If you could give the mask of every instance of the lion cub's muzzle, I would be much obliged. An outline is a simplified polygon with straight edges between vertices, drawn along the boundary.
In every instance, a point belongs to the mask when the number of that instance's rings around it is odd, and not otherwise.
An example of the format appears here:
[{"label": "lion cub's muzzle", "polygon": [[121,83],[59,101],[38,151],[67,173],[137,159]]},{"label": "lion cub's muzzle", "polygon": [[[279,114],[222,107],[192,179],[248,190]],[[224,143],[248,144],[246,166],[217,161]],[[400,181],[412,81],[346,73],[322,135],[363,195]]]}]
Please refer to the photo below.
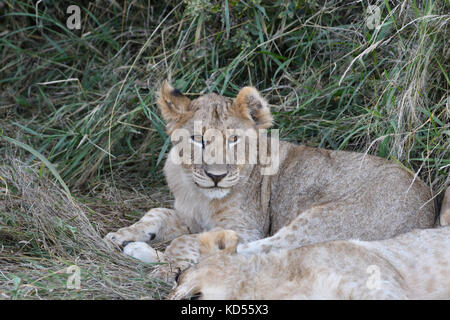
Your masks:
[{"label": "lion cub's muzzle", "polygon": [[222,168],[206,167],[203,166],[202,168],[197,168],[193,172],[193,177],[194,181],[199,187],[204,188],[221,188],[226,189],[230,188],[235,185],[238,181],[239,177],[239,170],[226,167]]},{"label": "lion cub's muzzle", "polygon": [[225,177],[228,175],[228,172],[222,173],[213,172],[209,172],[206,170],[204,170],[205,174],[214,182],[214,187],[217,187],[219,182]]}]

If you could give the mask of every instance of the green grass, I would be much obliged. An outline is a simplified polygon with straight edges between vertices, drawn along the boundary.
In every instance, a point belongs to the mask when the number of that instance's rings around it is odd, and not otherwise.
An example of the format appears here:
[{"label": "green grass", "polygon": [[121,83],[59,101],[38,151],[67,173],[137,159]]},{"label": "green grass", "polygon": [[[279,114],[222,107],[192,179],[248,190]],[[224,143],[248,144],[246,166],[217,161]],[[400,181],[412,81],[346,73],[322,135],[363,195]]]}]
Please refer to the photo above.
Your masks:
[{"label": "green grass", "polygon": [[[450,1],[370,1],[381,9],[381,28],[369,29],[366,24],[366,2],[340,1],[218,1],[196,0],[147,2],[143,1],[77,1],[81,9],[81,30],[69,30],[66,25],[68,1],[45,0],[38,5],[38,15],[30,1],[0,1],[0,133],[27,146],[33,153],[13,146],[10,140],[0,138],[1,168],[11,168],[12,158],[21,158],[25,163],[10,170],[23,176],[30,166],[28,179],[38,190],[42,179],[53,179],[56,173],[69,188],[74,198],[72,205],[80,205],[98,235],[136,220],[147,208],[171,204],[161,171],[169,143],[155,101],[155,94],[163,79],[169,78],[179,89],[192,97],[211,91],[232,97],[245,85],[255,85],[270,102],[282,139],[320,147],[366,152],[396,161],[415,173],[429,185],[438,200],[449,183],[450,154],[449,47]],[[97,259],[94,252],[85,263],[87,277],[101,286],[79,293],[67,293],[62,287],[66,274],[47,275],[59,270],[77,258],[81,251],[75,250],[67,256],[67,248],[61,245],[55,253],[45,242],[36,241],[20,250],[19,240],[53,237],[40,230],[51,221],[37,222],[30,208],[11,209],[15,200],[24,198],[21,186],[6,177],[8,170],[0,174],[0,203],[4,204],[1,212],[0,239],[13,254],[8,254],[7,280],[0,278],[0,292],[11,298],[98,298],[121,297],[121,288],[112,290],[102,296],[100,288],[114,285],[99,276],[99,269],[88,262]],[[75,248],[88,246],[65,231],[55,231],[54,244],[60,244],[67,237]],[[45,275],[49,276],[33,284],[41,286],[37,295],[26,285]],[[146,281],[140,272],[134,276],[138,284]],[[132,294],[124,289],[122,297],[131,298]],[[118,262],[114,274],[123,268],[129,270]],[[152,296],[137,293],[135,297]],[[7,196],[1,190],[11,190]],[[56,210],[50,206],[44,212]]]}]

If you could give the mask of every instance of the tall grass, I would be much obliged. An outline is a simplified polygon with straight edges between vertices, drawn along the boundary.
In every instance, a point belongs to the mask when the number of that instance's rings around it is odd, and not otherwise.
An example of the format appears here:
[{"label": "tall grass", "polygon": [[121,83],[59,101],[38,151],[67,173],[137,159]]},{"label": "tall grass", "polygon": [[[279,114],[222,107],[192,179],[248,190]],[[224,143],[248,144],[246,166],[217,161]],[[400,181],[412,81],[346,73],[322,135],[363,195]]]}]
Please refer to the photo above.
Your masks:
[{"label": "tall grass", "polygon": [[[450,7],[449,0],[426,1],[270,1],[266,0],[228,1],[191,0],[177,1],[76,1],[81,8],[81,30],[68,30],[66,9],[73,2],[45,0],[37,5],[28,1],[1,1],[0,18],[0,127],[3,135],[25,143],[48,159],[74,194],[96,203],[110,188],[142,195],[160,194],[163,183],[161,168],[169,143],[155,103],[155,94],[162,80],[168,78],[182,91],[191,96],[213,91],[233,97],[243,85],[255,85],[270,102],[282,139],[320,147],[366,152],[396,161],[425,181],[438,199],[442,191],[449,185],[450,151],[450,109],[449,90],[450,50],[448,46]],[[48,175],[48,170],[33,154],[15,152],[29,165],[40,167],[41,175]],[[367,8],[375,4],[380,10],[380,22],[377,28],[369,28]],[[105,223],[100,232],[126,222],[113,220]],[[0,152],[9,153],[10,144],[0,137]],[[139,215],[142,204],[129,210]]]},{"label": "tall grass", "polygon": [[[59,185],[39,176],[39,171],[31,169],[10,155],[7,160],[9,165],[0,167],[1,182],[8,187],[3,190],[5,198],[0,203],[0,299],[141,299],[158,299],[166,295],[170,286],[159,280],[149,278],[148,274],[152,269],[153,265],[130,260],[109,246],[102,239],[98,229],[102,227],[102,215],[94,211],[84,204],[68,200],[67,195]],[[73,278],[77,269],[79,273],[79,286]]]}]

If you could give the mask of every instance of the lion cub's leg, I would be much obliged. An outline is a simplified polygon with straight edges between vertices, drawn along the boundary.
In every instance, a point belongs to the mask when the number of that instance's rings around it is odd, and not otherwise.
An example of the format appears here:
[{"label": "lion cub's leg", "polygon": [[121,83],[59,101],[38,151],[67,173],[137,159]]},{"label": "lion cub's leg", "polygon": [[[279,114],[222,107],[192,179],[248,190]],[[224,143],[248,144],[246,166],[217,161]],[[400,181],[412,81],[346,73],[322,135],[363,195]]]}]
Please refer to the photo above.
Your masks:
[{"label": "lion cub's leg", "polygon": [[164,254],[161,252],[154,249],[145,242],[134,242],[127,244],[124,248],[123,252],[127,255],[132,257],[140,261],[148,263],[152,263],[159,262],[163,261]]},{"label": "lion cub's leg", "polygon": [[164,257],[165,261],[175,263],[186,263],[190,264],[198,262],[199,255],[198,244],[198,234],[187,234],[174,239],[166,249],[164,253]]},{"label": "lion cub's leg", "polygon": [[153,273],[153,276],[164,279],[167,281],[172,281],[178,272],[187,268],[193,264],[198,262],[200,254],[199,253],[199,234],[187,234],[174,239],[166,249],[160,262],[166,262],[167,264],[159,266]]},{"label": "lion cub's leg", "polygon": [[155,262],[167,263],[158,267],[153,274],[155,276],[171,280],[178,271],[182,270],[197,262],[199,258],[198,239],[199,234],[190,234],[181,236],[173,240],[163,253],[154,249],[145,242],[131,242],[125,246],[123,252],[125,254],[143,262],[150,263],[157,263]]},{"label": "lion cub's leg", "polygon": [[185,269],[193,264],[198,262],[200,254],[199,255],[198,234],[187,234],[179,237],[173,240],[163,253],[152,248],[151,246],[144,242],[133,242],[126,245],[123,251],[125,254],[143,262],[150,263],[166,263],[159,266],[152,272],[152,276],[160,278],[170,282],[173,280],[178,272]]},{"label": "lion cub's leg", "polygon": [[187,226],[181,222],[177,216],[176,211],[172,209],[159,208],[155,208],[146,213],[138,222],[128,227],[122,228],[114,232],[108,233],[105,237],[105,239],[120,246],[125,246],[130,242],[145,242],[152,241],[156,242],[165,241],[169,241],[183,234],[189,233]]},{"label": "lion cub's leg", "polygon": [[152,275],[172,282],[178,272],[183,270],[198,262],[201,256],[209,255],[214,252],[231,253],[235,251],[238,241],[238,236],[234,231],[226,230],[220,228],[216,228],[208,232],[201,234],[194,234],[184,235],[174,239],[166,249],[163,257],[161,261],[168,263],[160,266]]},{"label": "lion cub's leg", "polygon": [[359,224],[358,217],[353,213],[354,208],[344,203],[337,202],[324,205],[313,207],[301,213],[290,223],[276,232],[273,236],[247,243],[239,244],[237,251],[245,254],[249,253],[268,252],[274,249],[293,248],[327,241],[359,238],[358,229],[352,226]]}]

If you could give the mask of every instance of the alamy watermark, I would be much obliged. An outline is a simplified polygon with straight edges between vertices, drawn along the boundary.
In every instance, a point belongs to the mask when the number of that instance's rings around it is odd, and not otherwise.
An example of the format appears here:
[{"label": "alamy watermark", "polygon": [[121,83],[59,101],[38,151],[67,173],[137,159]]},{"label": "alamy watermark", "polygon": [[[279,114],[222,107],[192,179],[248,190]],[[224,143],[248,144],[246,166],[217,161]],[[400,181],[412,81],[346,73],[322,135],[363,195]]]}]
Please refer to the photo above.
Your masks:
[{"label": "alamy watermark", "polygon": [[71,265],[66,269],[66,273],[70,275],[69,276],[66,283],[66,288],[69,289],[76,290],[80,290],[81,288],[81,272],[80,268],[76,265]]},{"label": "alamy watermark", "polygon": [[381,275],[379,266],[375,265],[371,265],[366,269],[366,273],[370,274],[366,282],[366,285],[369,290],[376,290],[381,288]]},{"label": "alamy watermark", "polygon": [[66,21],[66,25],[69,30],[80,29],[81,29],[81,14],[80,7],[76,5],[70,5],[67,9],[66,13],[70,14]]},{"label": "alamy watermark", "polygon": [[366,18],[366,25],[368,29],[372,30],[379,27],[380,26],[381,18],[381,11],[378,5],[369,5],[367,8],[366,13],[367,17]]},{"label": "alamy watermark", "polygon": [[[69,30],[80,30],[81,28],[81,10],[79,6],[77,5],[71,5],[67,7],[66,13],[70,15],[66,18],[66,25]],[[36,19],[36,25],[40,26],[39,25],[38,19],[39,15],[38,14],[38,10],[39,4],[43,2],[43,0],[38,0],[35,5]]]}]

